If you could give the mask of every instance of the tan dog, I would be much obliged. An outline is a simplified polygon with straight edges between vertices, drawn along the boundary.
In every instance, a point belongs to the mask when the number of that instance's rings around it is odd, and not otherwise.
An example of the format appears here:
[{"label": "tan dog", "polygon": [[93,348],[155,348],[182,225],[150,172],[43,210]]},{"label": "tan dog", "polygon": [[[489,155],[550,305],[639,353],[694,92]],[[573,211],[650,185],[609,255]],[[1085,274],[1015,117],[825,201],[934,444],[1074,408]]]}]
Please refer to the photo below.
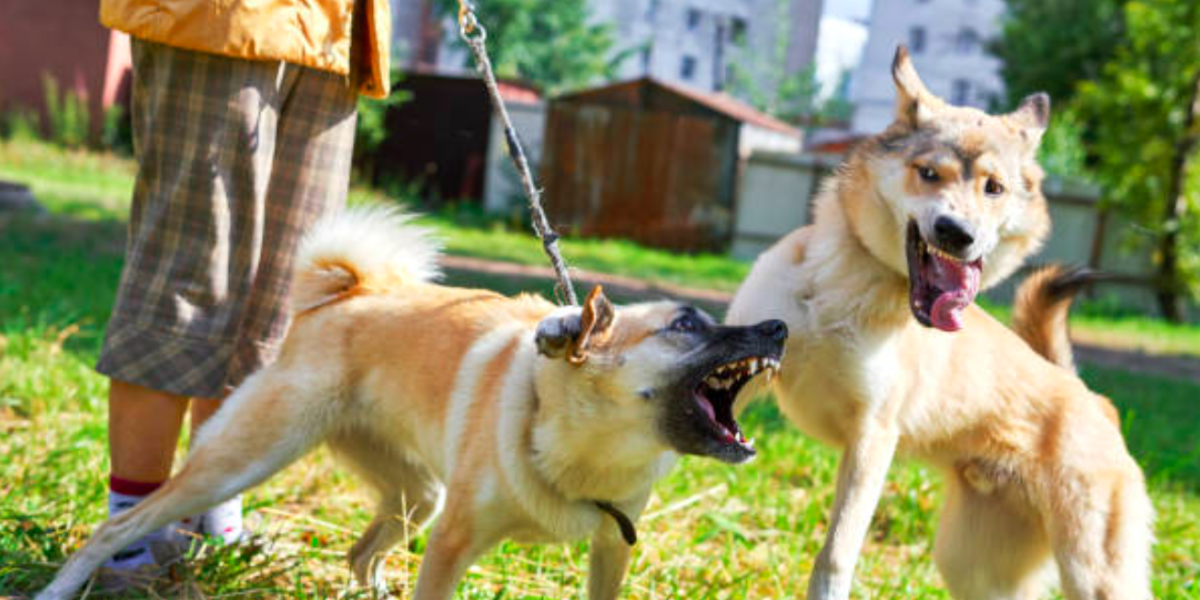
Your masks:
[{"label": "tan dog", "polygon": [[426,282],[435,272],[436,246],[394,212],[353,211],[320,226],[302,247],[293,296],[297,311],[278,361],[246,381],[202,430],[196,448],[181,472],[137,507],[104,524],[37,598],[67,599],[107,557],[151,530],[214,504],[264,480],[324,441],[380,494],[377,516],[349,554],[357,580],[385,594],[380,571],[384,551],[411,536],[445,504],[430,533],[414,596],[420,600],[450,599],[461,576],[478,556],[504,538],[563,542],[591,536],[589,598],[610,599],[618,596],[634,537],[633,524],[648,500],[652,484],[668,472],[679,452],[709,456],[737,464],[756,453],[733,420],[733,402],[739,389],[758,373],[774,374],[787,336],[785,324],[772,320],[750,327],[722,327],[695,309],[667,301],[615,309],[597,288],[582,308],[558,308],[532,295],[508,298],[489,291],[444,287]]},{"label": "tan dog", "polygon": [[[897,90],[896,121],[884,132],[860,144],[816,200],[814,223],[790,234],[760,257],[732,303],[727,320],[734,325],[768,317],[784,319],[792,333],[775,392],[783,412],[805,433],[843,450],[831,522],[809,583],[808,599],[841,600],[849,596],[854,567],[895,452],[924,459],[944,473],[948,489],[933,557],[951,593],[960,599],[1039,598],[1054,561],[1068,599],[1134,600],[1147,598],[1152,512],[1140,470],[1126,449],[1110,402],[1092,392],[1070,371],[1043,359],[1019,337],[972,304],[977,292],[1006,278],[1041,242],[1050,226],[1035,154],[1049,117],[1047,96],[1033,95],[1004,117],[947,105],[926,90],[902,47],[892,67]],[[1041,312],[1043,341],[1055,324],[1054,309]]]}]

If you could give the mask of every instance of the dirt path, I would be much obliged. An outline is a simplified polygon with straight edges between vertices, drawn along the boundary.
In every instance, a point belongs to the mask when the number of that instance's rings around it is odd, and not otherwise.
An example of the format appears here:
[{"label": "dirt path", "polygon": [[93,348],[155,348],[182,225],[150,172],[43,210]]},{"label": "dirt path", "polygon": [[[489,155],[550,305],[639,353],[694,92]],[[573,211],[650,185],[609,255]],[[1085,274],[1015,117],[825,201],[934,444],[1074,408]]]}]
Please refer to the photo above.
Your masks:
[{"label": "dirt path", "polygon": [[1200,384],[1200,359],[1179,355],[1152,355],[1137,351],[1114,349],[1085,344],[1074,343],[1074,351],[1077,362],[1107,368],[1115,368],[1137,373],[1149,373],[1170,378],[1187,380]]},{"label": "dirt path", "polygon": [[[720,315],[733,297],[730,293],[664,284],[657,284],[634,278],[599,273],[572,268],[572,277],[576,284],[588,287],[599,284],[615,295],[634,299],[671,297],[697,305]],[[1152,355],[1136,351],[1108,348],[1087,344],[1075,344],[1077,361],[1103,367],[1158,375],[1169,378],[1189,380],[1200,384],[1200,358],[1174,355]],[[446,270],[533,280],[544,282],[555,278],[551,267],[531,266],[462,256],[447,256],[442,259]]]}]

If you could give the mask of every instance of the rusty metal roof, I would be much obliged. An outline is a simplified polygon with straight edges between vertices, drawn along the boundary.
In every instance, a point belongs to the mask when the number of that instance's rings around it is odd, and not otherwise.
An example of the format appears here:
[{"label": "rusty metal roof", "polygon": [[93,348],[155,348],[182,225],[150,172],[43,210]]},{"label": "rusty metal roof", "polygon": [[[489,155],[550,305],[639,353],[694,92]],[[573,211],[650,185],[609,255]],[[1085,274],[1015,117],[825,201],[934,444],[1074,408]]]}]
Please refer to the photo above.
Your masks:
[{"label": "rusty metal roof", "polygon": [[[501,96],[506,102],[516,102],[530,104],[536,104],[542,101],[542,96],[537,86],[525,80],[508,78],[499,78],[496,83]],[[475,81],[483,84],[482,80],[477,74],[451,74],[427,70],[417,70],[404,72],[401,81],[406,78],[430,80],[457,81]]]},{"label": "rusty metal roof", "polygon": [[725,93],[707,93],[666,82],[649,76],[563,95],[556,100],[577,101],[596,99],[605,100],[620,96],[635,97],[639,88],[654,87],[684,98],[736,121],[746,124],[788,135],[799,137],[801,133],[798,129],[780,120],[770,116]]}]

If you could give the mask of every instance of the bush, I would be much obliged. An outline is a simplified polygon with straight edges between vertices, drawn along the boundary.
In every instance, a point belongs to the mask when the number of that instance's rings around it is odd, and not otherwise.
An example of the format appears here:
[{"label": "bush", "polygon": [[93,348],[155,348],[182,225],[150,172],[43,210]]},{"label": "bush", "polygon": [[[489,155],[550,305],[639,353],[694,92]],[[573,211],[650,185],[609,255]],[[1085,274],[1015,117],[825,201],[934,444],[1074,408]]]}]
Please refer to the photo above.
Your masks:
[{"label": "bush", "polygon": [[69,148],[78,148],[88,145],[90,131],[90,118],[86,97],[73,91],[68,91],[60,95],[59,85],[53,76],[46,73],[43,77],[46,112],[48,123],[48,141]]},{"label": "bush", "polygon": [[0,134],[6,139],[17,142],[28,142],[37,141],[42,139],[40,120],[36,112],[23,108],[16,108],[9,111],[0,118]]},{"label": "bush", "polygon": [[398,90],[395,86],[402,78],[402,74],[397,70],[393,70],[391,77],[393,84],[392,92],[385,99],[372,99],[360,96],[357,102],[357,116],[353,162],[359,179],[367,183],[374,184],[379,183],[376,176],[376,158],[379,148],[388,136],[386,119],[388,111],[408,100],[411,94],[405,90]]}]

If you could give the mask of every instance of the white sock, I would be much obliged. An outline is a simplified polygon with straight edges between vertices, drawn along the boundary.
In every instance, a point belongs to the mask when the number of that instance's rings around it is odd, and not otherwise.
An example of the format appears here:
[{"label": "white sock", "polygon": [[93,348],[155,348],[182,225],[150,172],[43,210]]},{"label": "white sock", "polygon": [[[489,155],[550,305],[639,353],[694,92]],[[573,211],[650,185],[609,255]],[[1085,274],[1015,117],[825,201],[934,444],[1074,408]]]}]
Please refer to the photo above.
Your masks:
[{"label": "white sock", "polygon": [[[151,544],[167,541],[167,528],[165,527],[154,531],[141,538],[114,555],[105,563],[105,567],[117,570],[133,570],[145,565],[156,565],[157,563],[151,549]],[[141,496],[124,494],[110,490],[108,501],[108,511],[110,518],[130,510],[146,496]]]},{"label": "white sock", "polygon": [[207,536],[218,537],[228,544],[240,541],[244,534],[242,497],[238,495],[211,508],[200,516],[200,532]]}]

